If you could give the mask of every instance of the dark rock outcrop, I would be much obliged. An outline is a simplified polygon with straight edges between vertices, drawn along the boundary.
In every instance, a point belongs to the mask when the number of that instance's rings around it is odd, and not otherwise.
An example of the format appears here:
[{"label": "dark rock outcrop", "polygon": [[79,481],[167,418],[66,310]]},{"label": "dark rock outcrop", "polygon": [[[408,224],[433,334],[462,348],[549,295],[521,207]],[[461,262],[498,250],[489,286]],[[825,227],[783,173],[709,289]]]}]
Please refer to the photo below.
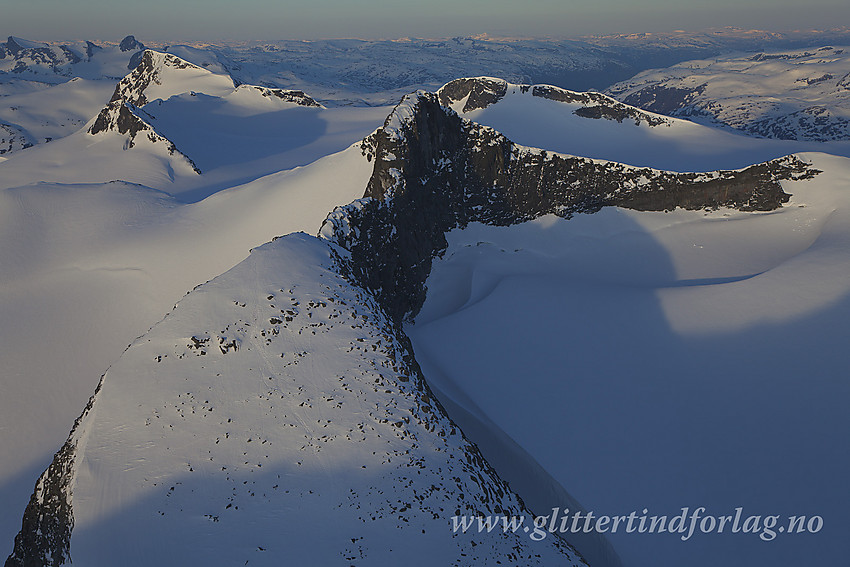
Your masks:
[{"label": "dark rock outcrop", "polygon": [[86,41],[86,54],[87,60],[91,60],[94,54],[99,51],[102,51],[103,49],[101,46],[97,45],[90,41]]},{"label": "dark rock outcrop", "polygon": [[65,57],[66,63],[75,64],[81,62],[82,58],[76,53],[70,49],[66,46],[63,45],[59,47]]},{"label": "dark rock outcrop", "polygon": [[692,119],[698,122],[725,128],[756,137],[788,140],[826,142],[850,139],[850,114],[844,94],[848,87],[845,50],[827,46],[814,50],[722,57],[715,60],[681,65],[668,69],[649,72],[609,87],[606,92],[627,104],[669,116]]},{"label": "dark rock outcrop", "polygon": [[664,117],[651,114],[602,94],[594,92],[587,92],[579,93],[555,87],[538,85],[532,88],[533,96],[540,97],[561,102],[583,104],[581,108],[575,110],[574,114],[587,118],[598,119],[602,118],[622,122],[627,119],[632,120],[637,126],[644,122],[650,126],[657,126],[669,123]]},{"label": "dark rock outcrop", "polygon": [[[773,210],[789,199],[779,181],[811,177],[819,173],[792,156],[738,170],[707,173],[673,173],[545,152],[516,145],[495,130],[470,122],[441,105],[438,95],[421,92],[404,98],[380,129],[363,141],[363,154],[375,164],[363,198],[330,213],[320,232],[321,236],[348,251],[345,258],[338,256],[336,269],[350,282],[365,289],[378,304],[375,312],[389,315],[384,337],[400,347],[405,376],[415,376],[423,404],[443,414],[423,380],[400,323],[417,313],[425,298],[425,285],[433,258],[447,248],[446,231],[475,222],[507,226],[551,213],[567,218],[577,213],[593,213],[605,206],[619,206],[641,210],[698,209],[724,206],[747,210]],[[92,401],[37,484],[6,567],[55,566],[69,560],[70,535],[74,523],[70,491],[76,451]],[[119,97],[111,102],[89,130],[94,134],[114,128],[119,132],[141,134],[147,126],[131,103]],[[466,455],[474,469],[493,477],[481,486],[498,486],[493,502],[497,503],[508,490],[473,446]]]},{"label": "dark rock outcrop", "polygon": [[626,104],[642,108],[657,113],[678,116],[687,116],[695,113],[694,101],[696,96],[702,94],[705,89],[705,84],[692,88],[680,88],[655,85],[648,87],[630,95],[623,100]]},{"label": "dark rock outcrop", "polygon": [[9,36],[5,45],[5,50],[9,55],[15,56],[25,48],[18,44],[12,36]]},{"label": "dark rock outcrop", "polygon": [[136,40],[136,38],[132,35],[127,35],[119,44],[119,49],[123,52],[131,51],[136,50],[144,50],[145,48],[144,44]]},{"label": "dark rock outcrop", "polygon": [[0,123],[0,155],[34,146],[34,142],[27,133],[15,125]]},{"label": "dark rock outcrop", "polygon": [[425,283],[433,258],[447,248],[446,231],[474,222],[507,226],[551,213],[567,218],[577,213],[594,213],[606,205],[660,211],[681,207],[691,209],[730,207],[742,210],[765,211],[777,208],[789,199],[779,180],[796,179],[816,174],[797,158],[787,157],[736,171],[705,173],[674,173],[562,155],[518,146],[492,129],[464,120],[441,104],[437,95],[421,92],[404,98],[382,127],[364,142],[364,153],[376,162],[363,199],[334,211],[325,222],[320,234],[350,251],[360,284],[376,292],[382,305],[395,320],[413,317],[425,300]]},{"label": "dark rock outcrop", "polygon": [[850,135],[850,119],[837,115],[824,105],[814,105],[801,110],[777,117],[756,121],[746,125],[743,130],[752,135],[760,137],[789,140],[806,139],[822,142],[847,139]]},{"label": "dark rock outcrop", "polygon": [[139,66],[142,61],[145,51],[140,50],[133,54],[128,62],[127,68],[132,70]]},{"label": "dark rock outcrop", "polygon": [[80,417],[76,420],[67,441],[55,455],[49,466],[39,479],[24,513],[21,530],[15,538],[13,551],[7,559],[3,567],[58,567],[70,561],[70,540],[74,525],[72,498],[72,487],[74,476],[75,457],[83,432],[83,425],[92,408],[97,395],[101,388],[103,377]]},{"label": "dark rock outcrop", "polygon": [[302,106],[320,108],[323,106],[314,99],[302,91],[298,90],[289,90],[277,88],[272,88],[250,85],[239,85],[236,89],[253,89],[261,93],[263,97],[271,98],[275,98]]},{"label": "dark rock outcrop", "polygon": [[437,92],[441,105],[448,106],[455,102],[468,98],[462,110],[464,112],[485,108],[499,101],[506,95],[508,83],[504,80],[481,77],[477,78],[469,78],[457,79],[448,83]]},{"label": "dark rock outcrop", "polygon": [[[631,94],[623,99],[625,103],[643,108],[650,111],[682,118],[698,117],[716,124],[730,126],[737,130],[756,137],[789,140],[807,140],[823,142],[847,139],[850,134],[850,120],[837,114],[825,105],[813,105],[803,109],[756,120],[742,120],[734,124],[725,124],[716,116],[721,107],[713,101],[701,99],[707,85],[703,84],[692,89],[652,85]],[[797,80],[809,86],[835,79],[831,74]],[[840,79],[837,86],[842,87]]]}]

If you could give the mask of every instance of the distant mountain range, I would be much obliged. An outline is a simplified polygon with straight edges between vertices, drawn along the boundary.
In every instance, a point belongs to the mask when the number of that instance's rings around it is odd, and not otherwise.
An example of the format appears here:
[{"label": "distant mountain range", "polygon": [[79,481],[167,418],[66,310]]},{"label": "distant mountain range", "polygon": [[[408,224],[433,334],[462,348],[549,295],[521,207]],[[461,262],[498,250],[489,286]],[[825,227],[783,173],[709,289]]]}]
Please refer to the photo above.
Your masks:
[{"label": "distant mountain range", "polygon": [[[509,38],[503,39],[484,36],[437,39],[362,40],[352,39],[181,44],[148,43],[150,47],[173,54],[212,71],[230,74],[235,81],[272,87],[303,90],[321,99],[343,99],[350,103],[387,103],[416,88],[434,89],[457,77],[487,75],[498,76],[515,83],[550,84],[574,90],[602,89],[646,69],[669,66],[679,62],[738,51],[757,51],[850,44],[850,29],[782,33],[726,28],[707,32],[646,33],[561,40]],[[145,45],[130,35],[117,44],[87,41],[70,44],[41,43],[10,37],[5,44],[0,43],[0,72],[51,82],[72,76],[121,78],[128,68],[134,68]]]},{"label": "distant mountain range", "polygon": [[826,46],[814,49],[763,52],[745,55],[738,54],[678,64],[666,69],[647,71],[633,78],[609,87],[606,92],[626,103],[656,112],[724,126],[755,136],[791,140],[829,141],[850,139],[850,49]]}]

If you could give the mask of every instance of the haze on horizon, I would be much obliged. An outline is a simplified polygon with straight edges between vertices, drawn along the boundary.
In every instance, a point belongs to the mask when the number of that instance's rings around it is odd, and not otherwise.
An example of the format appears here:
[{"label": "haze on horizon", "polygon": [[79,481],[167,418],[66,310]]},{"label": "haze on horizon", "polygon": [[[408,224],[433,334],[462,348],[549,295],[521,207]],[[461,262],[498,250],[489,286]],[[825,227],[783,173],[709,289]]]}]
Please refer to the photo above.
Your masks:
[{"label": "haze on horizon", "polygon": [[486,34],[503,37],[552,37],[565,38],[599,34],[652,32],[667,32],[679,29],[694,31],[729,26],[777,31],[832,28],[850,23],[850,4],[834,0],[814,0],[805,4],[799,0],[648,0],[637,5],[627,0],[570,1],[566,0],[418,0],[368,0],[358,3],[342,0],[314,0],[310,2],[276,2],[272,0],[245,0],[238,4],[223,0],[149,0],[143,3],[115,3],[104,0],[31,0],[26,3],[11,3],[3,7],[2,38],[11,35],[36,40],[72,40],[87,39],[113,41],[132,33],[143,41],[199,41],[346,38],[385,39],[405,37],[444,37]]}]

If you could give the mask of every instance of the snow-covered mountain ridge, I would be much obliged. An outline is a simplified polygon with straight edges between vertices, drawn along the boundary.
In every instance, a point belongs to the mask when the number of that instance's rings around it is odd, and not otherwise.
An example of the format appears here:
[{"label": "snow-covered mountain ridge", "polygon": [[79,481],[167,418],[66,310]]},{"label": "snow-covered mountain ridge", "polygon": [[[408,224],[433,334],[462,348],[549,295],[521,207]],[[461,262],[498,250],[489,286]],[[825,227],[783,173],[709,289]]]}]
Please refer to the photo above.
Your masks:
[{"label": "snow-covered mountain ridge", "polygon": [[425,298],[424,282],[430,270],[432,258],[446,248],[445,232],[474,221],[495,225],[511,225],[552,213],[567,218],[579,213],[593,213],[608,205],[643,210],[695,209],[729,207],[745,210],[771,210],[777,208],[790,197],[782,190],[782,179],[804,179],[819,173],[793,156],[738,170],[707,173],[673,173],[572,156],[566,156],[516,145],[493,129],[463,119],[442,104],[437,94],[421,92],[406,97],[386,120],[384,127],[364,142],[364,153],[376,163],[363,200],[335,210],[322,228],[320,233],[351,252],[356,265],[369,265],[363,276],[364,284],[378,294],[389,314],[398,320],[415,315]]},{"label": "snow-covered mountain ridge", "polygon": [[[368,293],[343,275],[354,274],[344,251],[307,235],[290,235],[253,251],[251,256],[232,270],[193,291],[153,330],[135,342],[106,374],[68,440],[36,487],[7,567],[76,563],[137,565],[188,561],[278,564],[282,555],[303,562],[351,561],[470,565],[509,559],[527,565],[582,565],[578,556],[556,537],[538,545],[521,533],[453,534],[445,520],[453,514],[531,515],[448,418],[428,390],[402,333]],[[323,544],[316,548],[314,534],[324,532]],[[138,534],[156,545],[138,545]]]},{"label": "snow-covered mountain ridge", "polygon": [[633,120],[636,126],[645,123],[650,126],[668,125],[671,121],[663,116],[642,111],[635,107],[620,102],[608,96],[594,92],[576,92],[549,85],[513,85],[502,79],[481,77],[457,79],[446,84],[436,92],[441,104],[463,113],[484,109],[502,99],[507,94],[509,87],[524,94],[529,93],[535,97],[565,103],[580,105],[573,113],[584,118],[606,119],[621,122],[626,119]]}]

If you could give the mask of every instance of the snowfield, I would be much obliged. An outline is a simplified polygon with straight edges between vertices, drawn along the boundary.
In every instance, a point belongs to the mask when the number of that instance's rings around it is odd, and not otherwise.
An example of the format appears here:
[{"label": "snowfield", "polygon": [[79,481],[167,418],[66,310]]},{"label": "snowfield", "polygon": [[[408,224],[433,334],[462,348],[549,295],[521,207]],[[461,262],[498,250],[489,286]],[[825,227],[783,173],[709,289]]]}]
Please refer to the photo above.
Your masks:
[{"label": "snowfield", "polygon": [[[608,209],[568,221],[552,216],[509,228],[473,225],[449,234],[449,247],[428,280],[429,295],[415,323],[407,327],[417,358],[437,395],[464,409],[453,414],[463,429],[473,431],[483,423],[520,445],[585,507],[598,515],[625,515],[633,510],[673,516],[685,507],[705,506],[715,516],[731,514],[740,506],[751,515],[822,515],[825,527],[820,534],[784,535],[767,544],[752,534],[699,535],[684,543],[675,535],[609,534],[625,565],[780,565],[841,563],[848,549],[842,535],[850,526],[843,509],[850,464],[847,442],[836,433],[850,428],[844,405],[850,392],[845,370],[850,362],[844,345],[850,306],[850,163],[846,158],[806,154],[823,173],[813,180],[786,184],[792,200],[779,211],[763,213],[673,211],[661,213]],[[503,449],[499,443],[473,436],[486,458]]]},{"label": "snowfield", "polygon": [[[32,489],[33,472],[42,470],[93,390],[99,377],[130,343],[161,319],[185,293],[246,258],[250,249],[280,235],[295,231],[316,232],[329,209],[360,196],[371,172],[357,145],[307,166],[269,175],[247,184],[218,192],[200,202],[186,205],[166,193],[123,182],[99,184],[39,184],[0,191],[0,266],[0,310],[4,324],[0,330],[0,351],[5,405],[0,420],[5,458],[0,461],[0,476],[5,479],[23,478],[2,489],[11,509],[22,509]],[[20,527],[19,513],[2,514],[3,530],[9,540]]]}]

